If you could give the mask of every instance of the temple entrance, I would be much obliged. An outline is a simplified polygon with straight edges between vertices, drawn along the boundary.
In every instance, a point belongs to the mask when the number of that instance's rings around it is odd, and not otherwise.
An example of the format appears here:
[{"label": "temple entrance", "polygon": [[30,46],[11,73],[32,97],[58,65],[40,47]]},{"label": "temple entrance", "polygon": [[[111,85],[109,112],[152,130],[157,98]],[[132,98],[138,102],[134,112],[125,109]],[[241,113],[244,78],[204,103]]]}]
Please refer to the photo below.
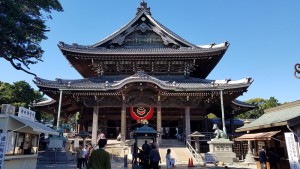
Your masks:
[{"label": "temple entrance", "polygon": [[178,121],[167,121],[163,120],[162,122],[163,132],[162,138],[165,139],[175,139],[177,138],[176,133],[177,135],[177,131],[179,127],[178,126]]},{"label": "temple entrance", "polygon": [[106,137],[110,139],[115,138],[117,138],[118,134],[119,136],[120,130],[120,121],[110,120],[107,121],[107,126],[110,126],[108,127],[107,128],[107,132]]},{"label": "temple entrance", "polygon": [[195,121],[191,121],[191,131],[197,131],[201,132],[202,131],[206,131],[204,130],[205,128],[203,125],[203,121],[201,120],[197,120]]}]

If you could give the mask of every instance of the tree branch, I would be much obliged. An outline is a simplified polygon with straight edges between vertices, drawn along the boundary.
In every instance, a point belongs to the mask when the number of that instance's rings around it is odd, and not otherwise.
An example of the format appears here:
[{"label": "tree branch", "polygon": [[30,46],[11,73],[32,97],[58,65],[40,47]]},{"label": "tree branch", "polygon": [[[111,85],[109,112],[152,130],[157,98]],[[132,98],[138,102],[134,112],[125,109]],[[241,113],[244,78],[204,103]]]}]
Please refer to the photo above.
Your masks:
[{"label": "tree branch", "polygon": [[24,71],[25,73],[33,75],[33,76],[37,77],[37,75],[29,71],[28,71],[21,67],[21,65],[17,65],[12,61],[14,60],[4,55],[2,55],[4,59],[10,62],[11,64],[15,69]]}]

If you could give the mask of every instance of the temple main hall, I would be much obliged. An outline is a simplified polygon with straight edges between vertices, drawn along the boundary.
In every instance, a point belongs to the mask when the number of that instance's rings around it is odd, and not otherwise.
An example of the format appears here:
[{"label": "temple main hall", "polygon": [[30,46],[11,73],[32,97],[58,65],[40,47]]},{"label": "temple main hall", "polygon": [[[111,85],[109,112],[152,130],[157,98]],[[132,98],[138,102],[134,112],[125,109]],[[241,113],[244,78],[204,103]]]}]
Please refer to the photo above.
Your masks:
[{"label": "temple main hall", "polygon": [[207,78],[224,56],[230,44],[226,41],[219,44],[213,43],[202,46],[196,45],[184,39],[156,20],[152,15],[147,3],[143,1],[137,9],[135,16],[127,24],[104,39],[91,45],[69,44],[59,41],[58,46],[63,55],[82,77],[81,79],[62,79],[48,80],[36,76],[34,82],[43,93],[49,96],[52,100],[36,104],[36,108],[53,114],[58,127],[63,123],[67,122],[69,117],[77,112],[80,113],[77,132],[84,131],[89,132],[92,136],[92,144],[96,143],[98,132],[102,132],[109,138],[116,138],[121,132],[121,144],[125,144],[125,140],[130,137],[130,133],[143,124],[147,124],[158,132],[158,141],[163,137],[172,137],[179,134],[186,138],[194,131],[204,132],[209,130],[207,123],[207,115],[212,113],[220,117],[224,114],[224,119],[231,119],[236,115],[253,108],[253,106],[237,100],[237,98],[245,93],[253,81],[252,77],[236,80],[227,79],[213,80]]}]

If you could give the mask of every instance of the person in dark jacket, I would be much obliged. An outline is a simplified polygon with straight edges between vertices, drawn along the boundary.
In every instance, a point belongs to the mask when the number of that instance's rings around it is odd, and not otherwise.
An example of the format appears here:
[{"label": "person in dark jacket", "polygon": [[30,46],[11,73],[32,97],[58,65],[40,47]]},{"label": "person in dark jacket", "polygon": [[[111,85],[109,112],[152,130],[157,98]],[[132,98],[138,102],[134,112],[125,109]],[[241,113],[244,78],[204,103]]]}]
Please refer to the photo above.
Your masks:
[{"label": "person in dark jacket", "polygon": [[149,162],[148,164],[149,160],[149,154],[151,150],[151,148],[146,139],[145,142],[142,146],[143,154],[143,161],[142,159],[143,163],[143,168],[149,168]]},{"label": "person in dark jacket", "polygon": [[279,162],[280,158],[278,154],[276,154],[273,148],[270,148],[268,152],[268,157],[270,165],[270,169],[276,169],[277,167],[277,163]]},{"label": "person in dark jacket", "polygon": [[262,169],[266,169],[266,165],[267,159],[265,150],[265,146],[263,146],[259,153],[259,157],[261,168]]},{"label": "person in dark jacket", "polygon": [[159,161],[161,164],[161,159],[159,151],[157,150],[155,145],[152,145],[152,148],[149,155],[150,163],[151,168],[156,169],[160,168],[158,167],[159,165]]},{"label": "person in dark jacket", "polygon": [[100,139],[98,142],[99,149],[95,150],[92,152],[88,162],[87,168],[85,169],[111,169],[111,165],[110,156],[108,152],[104,150],[105,145],[107,144],[107,140],[105,139]]}]

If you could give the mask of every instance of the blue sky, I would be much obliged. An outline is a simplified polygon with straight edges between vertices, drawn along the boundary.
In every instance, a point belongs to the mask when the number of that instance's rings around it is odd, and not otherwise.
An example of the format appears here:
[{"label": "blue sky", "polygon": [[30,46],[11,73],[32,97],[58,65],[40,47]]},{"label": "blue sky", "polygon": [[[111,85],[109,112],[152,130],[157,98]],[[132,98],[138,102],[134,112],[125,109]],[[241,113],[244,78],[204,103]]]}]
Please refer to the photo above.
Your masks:
[{"label": "blue sky", "polygon": [[[203,45],[228,41],[231,45],[221,61],[207,78],[216,80],[227,79],[237,80],[251,76],[254,80],[247,93],[237,99],[244,101],[248,99],[258,97],[266,99],[273,96],[282,103],[299,100],[300,94],[300,80],[295,78],[293,74],[295,64],[300,62],[300,1],[296,0],[253,0],[249,1],[233,0],[228,1],[216,0],[205,1],[201,0],[190,0],[186,1],[172,0],[148,0],[148,5],[151,9],[152,15],[155,19],[188,41],[194,44]],[[54,12],[52,20],[46,21],[51,31],[47,33],[48,39],[42,42],[42,47],[45,51],[43,58],[44,62],[32,65],[30,70],[42,78],[52,80],[56,78],[73,79],[79,79],[82,77],[69,64],[57,47],[58,42],[62,41],[69,44],[76,43],[84,45],[91,45],[101,40],[114,32],[126,24],[134,17],[140,0],[116,0],[102,1],[98,0],[80,1],[61,0],[64,12]],[[12,68],[8,62],[0,58],[0,81],[12,83],[17,81],[24,80],[37,89],[32,82],[33,76]]]}]

